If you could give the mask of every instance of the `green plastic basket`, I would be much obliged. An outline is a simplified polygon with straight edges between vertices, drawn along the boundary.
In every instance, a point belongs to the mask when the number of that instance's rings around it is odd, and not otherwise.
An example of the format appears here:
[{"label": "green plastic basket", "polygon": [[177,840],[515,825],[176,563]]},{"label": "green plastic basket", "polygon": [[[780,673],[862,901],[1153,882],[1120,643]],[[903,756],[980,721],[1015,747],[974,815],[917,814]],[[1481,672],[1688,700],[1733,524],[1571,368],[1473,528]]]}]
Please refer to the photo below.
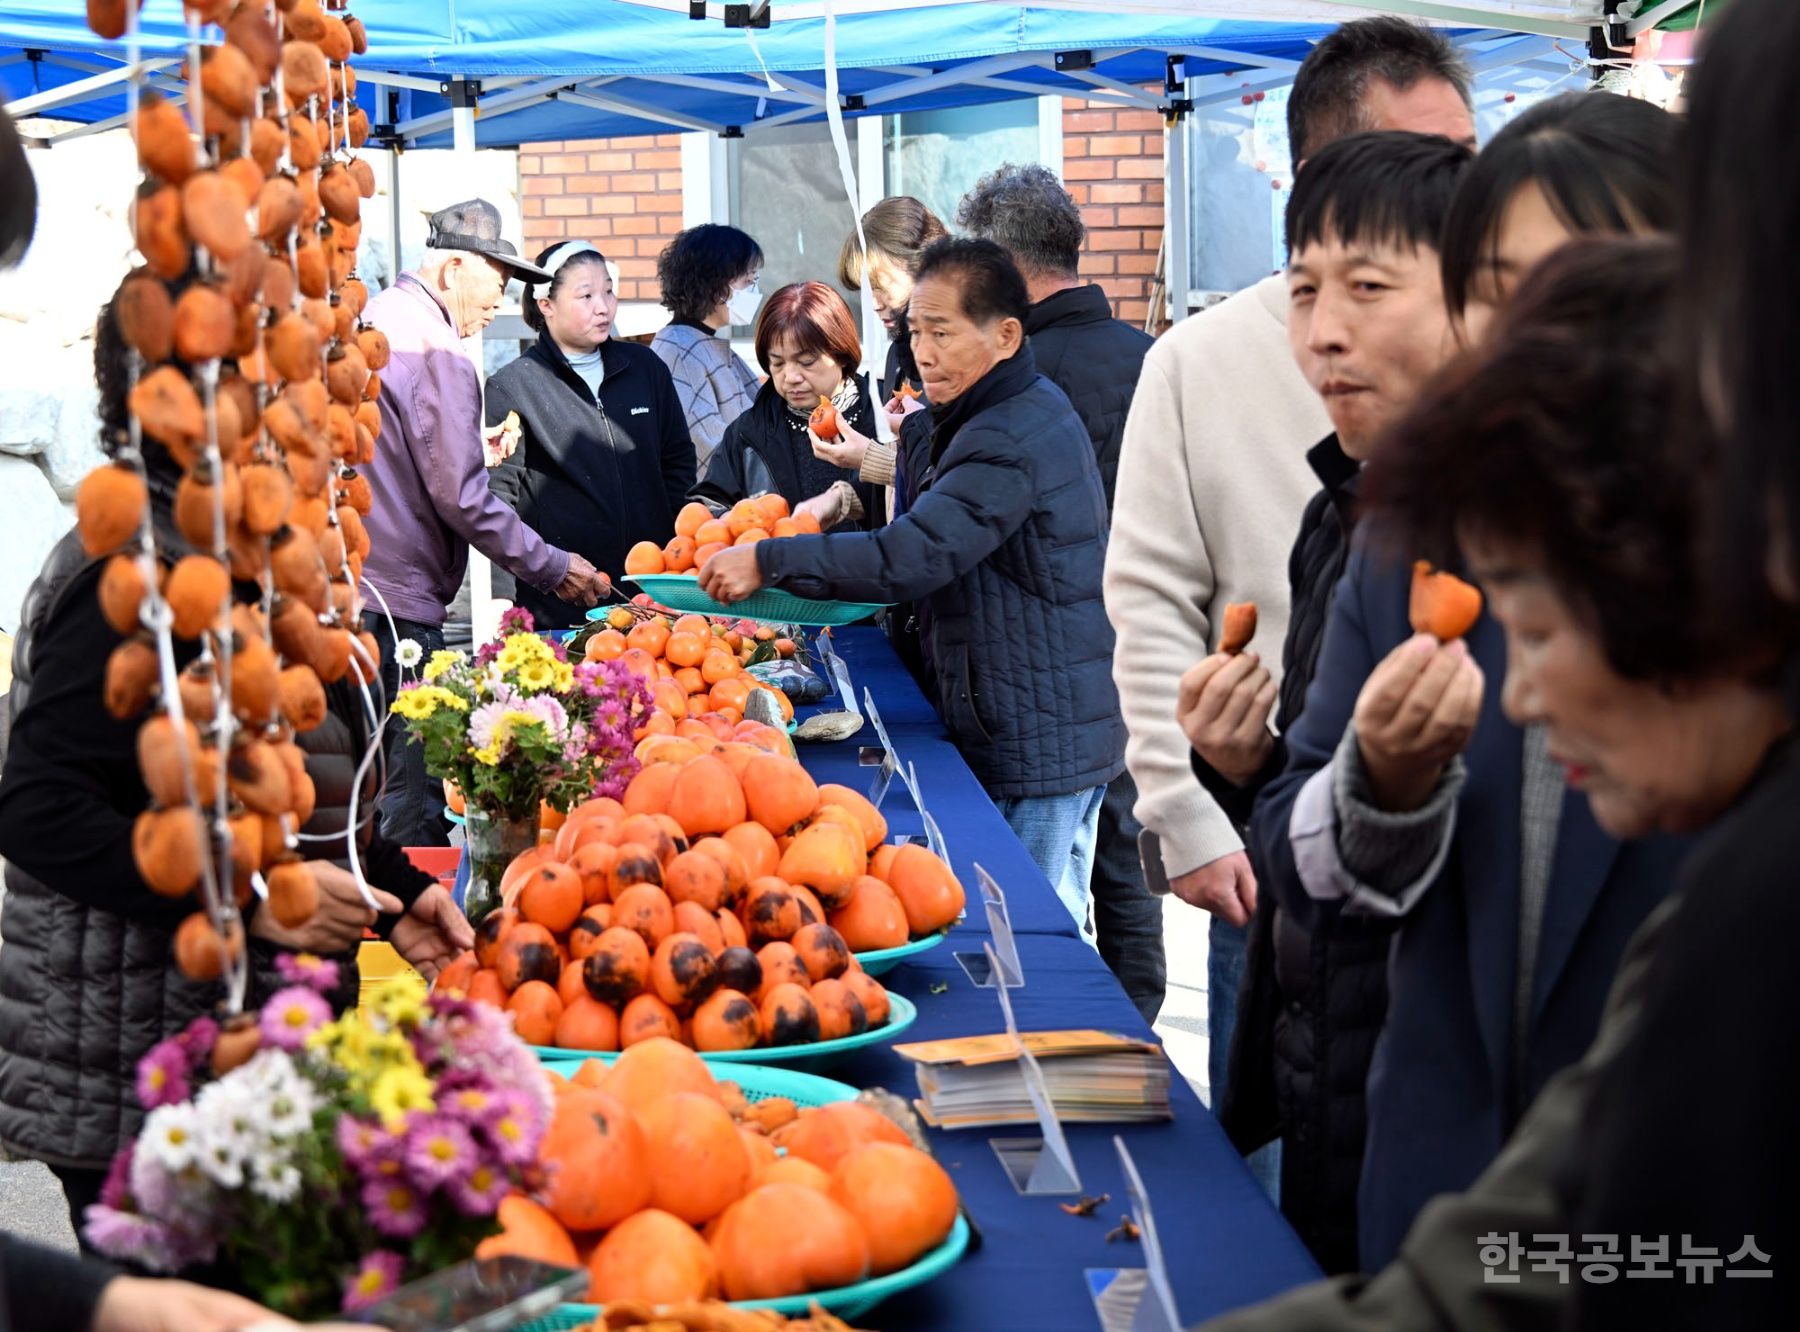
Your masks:
[{"label": "green plastic basket", "polygon": [[803,598],[775,588],[763,588],[742,601],[728,606],[714,600],[702,591],[694,574],[627,575],[659,605],[678,611],[753,620],[767,623],[815,626],[840,626],[857,622],[884,608],[887,603],[857,603]]},{"label": "green plastic basket", "polygon": [[[770,1309],[786,1316],[804,1316],[814,1303],[843,1319],[857,1319],[892,1296],[932,1280],[956,1264],[969,1246],[970,1231],[966,1218],[959,1212],[947,1241],[905,1269],[851,1286],[778,1299],[733,1302],[736,1308],[748,1310]],[[603,1311],[601,1305],[571,1304],[521,1328],[518,1332],[567,1332],[597,1320]]]},{"label": "green plastic basket", "polygon": [[894,948],[855,953],[855,957],[866,974],[876,977],[884,975],[911,958],[929,951],[943,943],[949,933],[946,929],[912,941]]},{"label": "green plastic basket", "polygon": [[[728,1070],[719,1070],[718,1080],[736,1083],[748,1101],[755,1103],[774,1098],[786,1098],[800,1107],[814,1107],[856,1099],[859,1091],[851,1085],[815,1075],[789,1069],[755,1065],[738,1065]],[[558,1057],[542,1056],[540,1062],[546,1068],[570,1077],[591,1058],[610,1064],[619,1057],[616,1053],[583,1054],[564,1050],[557,1052]]]},{"label": "green plastic basket", "polygon": [[[901,995],[889,991],[890,1012],[888,1023],[860,1034],[828,1041],[736,1051],[700,1052],[704,1060],[713,1065],[730,1065],[734,1068],[762,1065],[775,1065],[803,1069],[825,1067],[863,1048],[895,1039],[916,1021],[917,1010],[913,1003]],[[529,1046],[542,1063],[565,1062],[592,1057],[610,1061],[617,1055],[598,1052],[591,1054],[559,1047]]]}]

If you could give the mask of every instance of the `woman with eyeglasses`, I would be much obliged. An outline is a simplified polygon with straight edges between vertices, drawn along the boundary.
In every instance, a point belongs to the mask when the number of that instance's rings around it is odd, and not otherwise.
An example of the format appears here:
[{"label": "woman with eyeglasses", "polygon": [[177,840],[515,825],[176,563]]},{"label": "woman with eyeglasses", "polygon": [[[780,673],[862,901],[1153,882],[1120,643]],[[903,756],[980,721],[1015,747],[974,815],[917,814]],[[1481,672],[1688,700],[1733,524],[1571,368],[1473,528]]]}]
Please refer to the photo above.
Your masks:
[{"label": "woman with eyeglasses", "polygon": [[671,312],[671,322],[656,333],[651,346],[672,374],[700,467],[718,446],[728,425],[752,405],[759,388],[759,379],[719,332],[728,327],[751,327],[762,300],[758,280],[764,257],[756,241],[740,229],[718,224],[702,224],[679,233],[659,255],[657,271],[663,305]]}]

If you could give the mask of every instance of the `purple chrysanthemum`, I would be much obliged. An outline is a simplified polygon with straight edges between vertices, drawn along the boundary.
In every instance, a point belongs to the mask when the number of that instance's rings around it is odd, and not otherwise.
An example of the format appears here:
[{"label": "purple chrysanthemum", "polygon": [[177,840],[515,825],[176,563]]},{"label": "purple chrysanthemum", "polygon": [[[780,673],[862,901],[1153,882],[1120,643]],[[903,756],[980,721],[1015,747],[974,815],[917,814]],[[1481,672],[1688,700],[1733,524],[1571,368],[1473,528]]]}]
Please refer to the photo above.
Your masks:
[{"label": "purple chrysanthemum", "polygon": [[537,1107],[520,1092],[509,1090],[496,1094],[500,1107],[486,1126],[485,1136],[496,1158],[506,1165],[520,1167],[532,1164],[536,1158],[540,1134]]},{"label": "purple chrysanthemum", "polygon": [[212,1018],[203,1016],[193,1020],[177,1039],[188,1057],[190,1069],[203,1060],[209,1057],[219,1034],[219,1024]]},{"label": "purple chrysanthemum", "polygon": [[446,1190],[460,1212],[468,1216],[489,1216],[496,1211],[500,1202],[512,1189],[511,1181],[504,1171],[487,1162],[478,1162],[468,1173],[451,1180]]},{"label": "purple chrysanthemum", "polygon": [[121,1259],[153,1272],[170,1273],[198,1263],[211,1262],[216,1255],[216,1244],[204,1242],[199,1237],[149,1217],[96,1204],[88,1207],[84,1214],[83,1233],[93,1247],[113,1258]]},{"label": "purple chrysanthemum", "polygon": [[107,1177],[98,1196],[101,1205],[116,1210],[125,1208],[130,1198],[129,1183],[135,1154],[136,1142],[132,1139],[114,1157],[109,1167]]},{"label": "purple chrysanthemum", "polygon": [[400,1157],[399,1139],[375,1121],[360,1119],[351,1115],[342,1115],[336,1125],[337,1144],[346,1161],[360,1176],[371,1177],[386,1173],[379,1169],[382,1165],[397,1163]]},{"label": "purple chrysanthemum", "polygon": [[265,1048],[273,1048],[293,1052],[303,1049],[308,1036],[333,1018],[330,1007],[318,992],[303,985],[294,985],[276,992],[262,1008],[259,1023]]},{"label": "purple chrysanthemum", "polygon": [[512,607],[502,614],[499,623],[499,633],[503,637],[516,633],[530,633],[535,631],[535,620],[529,611],[518,607]]},{"label": "purple chrysanthemum", "polygon": [[278,973],[287,984],[306,986],[320,993],[328,993],[338,987],[340,977],[338,963],[308,953],[288,954],[279,954],[276,961]]},{"label": "purple chrysanthemum", "polygon": [[476,1160],[476,1149],[467,1129],[451,1117],[443,1115],[420,1116],[405,1137],[405,1163],[410,1177],[421,1189],[429,1191],[441,1188],[451,1180],[467,1172]]},{"label": "purple chrysanthemum", "polygon": [[379,1250],[366,1256],[352,1275],[345,1280],[345,1292],[341,1309],[346,1312],[357,1312],[373,1306],[388,1296],[400,1285],[405,1269],[405,1260],[400,1254],[385,1250]]},{"label": "purple chrysanthemum", "polygon": [[185,1101],[191,1093],[188,1075],[193,1063],[179,1036],[156,1043],[138,1062],[136,1073],[136,1093],[141,1106],[147,1111]]},{"label": "purple chrysanthemum", "polygon": [[427,1219],[425,1194],[404,1178],[395,1177],[371,1180],[363,1188],[362,1199],[371,1223],[380,1234],[399,1239],[411,1239],[423,1229]]},{"label": "purple chrysanthemum", "polygon": [[471,1079],[468,1084],[455,1087],[447,1091],[444,1083],[440,1083],[438,1102],[441,1110],[453,1116],[464,1125],[484,1127],[507,1109],[507,1103],[497,1096],[485,1079]]}]

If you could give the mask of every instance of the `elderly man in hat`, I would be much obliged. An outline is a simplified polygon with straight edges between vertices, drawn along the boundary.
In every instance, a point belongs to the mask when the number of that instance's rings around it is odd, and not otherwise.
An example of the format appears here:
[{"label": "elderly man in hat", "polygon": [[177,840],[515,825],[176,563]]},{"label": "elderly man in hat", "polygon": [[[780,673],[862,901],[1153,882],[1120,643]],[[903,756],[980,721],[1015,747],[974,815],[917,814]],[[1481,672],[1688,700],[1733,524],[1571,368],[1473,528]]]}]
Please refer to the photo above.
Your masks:
[{"label": "elderly man in hat", "polygon": [[[383,646],[384,684],[391,699],[398,685],[397,639],[411,639],[426,654],[443,647],[444,610],[462,583],[470,544],[522,582],[567,601],[592,606],[610,590],[606,577],[579,555],[550,546],[489,488],[485,466],[481,383],[461,341],[492,323],[509,277],[541,281],[550,278],[500,237],[500,214],[492,204],[476,198],[432,215],[424,262],[370,302],[364,318],[387,336],[392,351],[379,394],[382,428],[374,462],[367,470],[374,501],[367,523],[373,546],[363,577],[374,593],[366,624]],[[396,726],[388,730],[388,782],[381,809],[384,834],[404,845],[437,845],[445,842],[441,793],[425,772],[423,751]]]}]

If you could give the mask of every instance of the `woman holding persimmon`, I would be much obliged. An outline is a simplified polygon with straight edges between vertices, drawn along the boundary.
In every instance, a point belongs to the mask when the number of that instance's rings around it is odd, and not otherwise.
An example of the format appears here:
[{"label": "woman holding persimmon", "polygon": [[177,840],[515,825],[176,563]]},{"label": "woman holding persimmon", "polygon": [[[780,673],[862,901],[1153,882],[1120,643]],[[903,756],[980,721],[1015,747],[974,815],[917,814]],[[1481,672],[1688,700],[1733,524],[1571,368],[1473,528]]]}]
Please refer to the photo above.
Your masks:
[{"label": "woman holding persimmon", "polygon": [[[731,423],[706,465],[693,496],[719,512],[740,500],[763,493],[779,494],[799,513],[810,513],[825,528],[846,523],[878,526],[882,512],[881,488],[893,480],[893,449],[874,443],[874,412],[866,379],[857,372],[862,350],[850,309],[836,291],[821,282],[786,285],[770,297],[756,326],[755,347],[758,360],[768,377],[751,406]],[[817,455],[814,433],[863,448],[860,468],[841,467]]]}]

